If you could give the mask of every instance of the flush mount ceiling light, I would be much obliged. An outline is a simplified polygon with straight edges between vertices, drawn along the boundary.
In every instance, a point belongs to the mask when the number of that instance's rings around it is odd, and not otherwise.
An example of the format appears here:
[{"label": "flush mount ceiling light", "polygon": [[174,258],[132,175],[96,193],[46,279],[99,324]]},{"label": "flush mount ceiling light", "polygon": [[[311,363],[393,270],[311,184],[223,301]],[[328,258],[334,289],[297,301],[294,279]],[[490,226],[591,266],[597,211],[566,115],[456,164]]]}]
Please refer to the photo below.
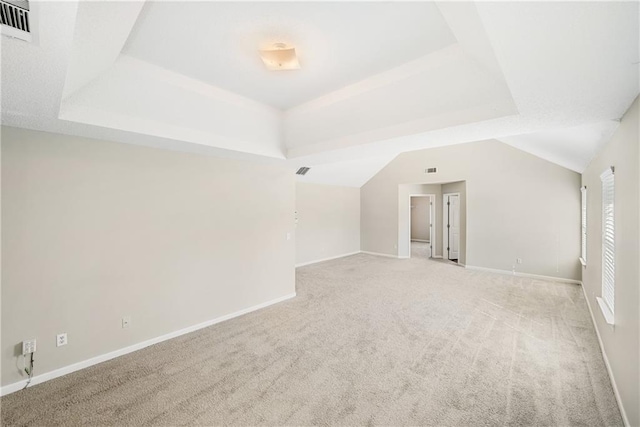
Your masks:
[{"label": "flush mount ceiling light", "polygon": [[292,70],[299,69],[300,65],[296,53],[295,48],[289,47],[283,43],[275,43],[272,49],[260,50],[260,56],[268,70]]}]

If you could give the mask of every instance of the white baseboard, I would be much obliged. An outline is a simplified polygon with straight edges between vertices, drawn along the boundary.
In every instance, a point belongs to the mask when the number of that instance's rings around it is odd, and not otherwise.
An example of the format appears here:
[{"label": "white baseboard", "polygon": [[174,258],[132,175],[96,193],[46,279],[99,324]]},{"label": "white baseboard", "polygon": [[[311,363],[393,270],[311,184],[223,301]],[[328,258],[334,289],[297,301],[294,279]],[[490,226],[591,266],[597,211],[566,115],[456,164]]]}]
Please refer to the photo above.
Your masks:
[{"label": "white baseboard", "polygon": [[408,255],[403,255],[405,256],[397,256],[398,259],[407,259],[412,258]]},{"label": "white baseboard", "polygon": [[417,242],[430,243],[430,241],[429,240],[417,239],[411,239],[412,243],[413,241]]},{"label": "white baseboard", "polygon": [[593,325],[596,333],[603,358],[610,380],[618,406],[625,426],[630,427],[630,423],[627,417],[618,389],[609,361],[604,348],[603,342],[601,338],[590,302],[587,294],[583,284],[581,282],[581,287],[588,307]]},{"label": "white baseboard", "polygon": [[380,256],[392,258],[398,258],[398,256],[390,254],[380,253],[368,251],[360,251],[361,253],[366,254]]},{"label": "white baseboard", "polygon": [[358,251],[354,251],[356,252],[352,252],[339,255],[321,259],[302,263],[298,264],[295,265],[296,268],[305,266],[322,262],[328,261],[345,257],[358,254],[362,252]]},{"label": "white baseboard", "polygon": [[543,280],[575,284],[581,284],[581,281],[573,279],[564,278],[532,274],[528,273],[516,272],[504,270],[482,267],[467,265],[465,265],[465,268],[472,270],[489,272],[506,275],[521,277],[531,278]]},{"label": "white baseboard", "polygon": [[432,258],[437,259],[441,259],[444,257],[441,255],[432,255]]},{"label": "white baseboard", "polygon": [[[144,348],[209,326],[237,317],[295,297],[296,292],[244,309],[207,321],[129,346],[79,362],[38,375],[33,377],[30,386],[42,383],[47,381],[115,358]],[[25,379],[2,387],[0,390],[0,396],[2,396],[18,391],[24,388],[29,380]]]}]

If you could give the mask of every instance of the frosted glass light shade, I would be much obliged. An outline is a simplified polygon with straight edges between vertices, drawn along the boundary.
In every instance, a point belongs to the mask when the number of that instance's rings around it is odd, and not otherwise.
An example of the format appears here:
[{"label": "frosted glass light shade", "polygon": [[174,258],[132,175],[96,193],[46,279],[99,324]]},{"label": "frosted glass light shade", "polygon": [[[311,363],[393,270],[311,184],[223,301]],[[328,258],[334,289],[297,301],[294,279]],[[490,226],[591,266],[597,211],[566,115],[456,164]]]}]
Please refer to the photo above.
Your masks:
[{"label": "frosted glass light shade", "polygon": [[274,49],[264,50],[260,50],[260,56],[268,70],[292,70],[299,69],[300,65],[296,53],[295,48],[287,48],[275,47]]}]

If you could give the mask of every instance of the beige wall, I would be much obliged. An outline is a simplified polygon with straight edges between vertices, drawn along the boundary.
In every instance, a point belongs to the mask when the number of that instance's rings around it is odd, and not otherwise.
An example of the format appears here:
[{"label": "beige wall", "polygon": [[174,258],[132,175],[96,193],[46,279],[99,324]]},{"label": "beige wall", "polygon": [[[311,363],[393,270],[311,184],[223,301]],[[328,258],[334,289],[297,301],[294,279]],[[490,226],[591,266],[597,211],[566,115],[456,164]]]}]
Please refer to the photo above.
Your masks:
[{"label": "beige wall", "polygon": [[[619,128],[601,153],[592,161],[583,174],[582,182],[587,188],[587,264],[583,272],[583,283],[594,317],[628,420],[632,426],[640,425],[640,337],[639,292],[640,274],[638,268],[640,256],[639,243],[640,204],[639,163],[639,102],[637,98],[624,117]],[[600,174],[611,165],[615,167],[615,197],[614,201],[616,257],[615,262],[615,327],[606,323],[595,297],[601,296],[602,254],[601,249],[602,205]]]},{"label": "beige wall", "polygon": [[442,194],[453,193],[460,193],[460,244],[459,263],[466,266],[466,217],[467,219],[466,210],[466,183],[462,181],[460,182],[448,183],[442,185]]},{"label": "beige wall", "polygon": [[411,197],[411,240],[418,240],[429,241],[430,237],[430,197]]},{"label": "beige wall", "polygon": [[297,182],[296,187],[296,208],[298,220],[296,227],[296,264],[303,264],[360,251],[360,188],[314,184]]},{"label": "beige wall", "polygon": [[[116,143],[2,127],[2,145],[2,382],[3,386],[23,379],[16,353],[22,339],[37,338],[36,375],[294,293],[295,289],[295,241],[286,241],[286,232],[294,233],[295,183],[293,172],[282,167],[166,151]],[[68,346],[55,348],[56,333],[68,332]],[[131,328],[121,329],[121,317],[132,316]]]},{"label": "beige wall", "polygon": [[[367,251],[398,255],[399,229],[399,217],[403,211],[399,207],[399,185],[419,182],[434,183],[466,181],[466,265],[511,271],[514,266],[517,272],[581,280],[579,261],[580,223],[580,175],[576,173],[494,140],[478,142],[431,149],[401,154],[361,188],[361,249]],[[424,175],[426,165],[438,167],[438,174]],[[523,259],[523,264],[516,266],[515,261],[518,257]]]}]

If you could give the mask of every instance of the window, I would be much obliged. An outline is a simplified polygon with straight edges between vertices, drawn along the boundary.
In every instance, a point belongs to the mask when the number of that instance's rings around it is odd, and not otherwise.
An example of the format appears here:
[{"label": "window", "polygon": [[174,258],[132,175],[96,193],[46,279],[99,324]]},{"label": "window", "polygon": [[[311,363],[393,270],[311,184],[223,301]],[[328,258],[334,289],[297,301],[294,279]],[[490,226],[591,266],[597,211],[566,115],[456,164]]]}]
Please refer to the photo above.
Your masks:
[{"label": "window", "polygon": [[581,255],[580,260],[582,264],[586,266],[587,255],[586,254],[587,250],[586,246],[587,242],[587,190],[586,186],[581,188]]},{"label": "window", "polygon": [[614,315],[615,275],[615,250],[614,197],[615,193],[614,188],[614,169],[612,166],[601,175],[602,189],[602,297],[597,299],[606,320],[610,324],[614,324]]}]

